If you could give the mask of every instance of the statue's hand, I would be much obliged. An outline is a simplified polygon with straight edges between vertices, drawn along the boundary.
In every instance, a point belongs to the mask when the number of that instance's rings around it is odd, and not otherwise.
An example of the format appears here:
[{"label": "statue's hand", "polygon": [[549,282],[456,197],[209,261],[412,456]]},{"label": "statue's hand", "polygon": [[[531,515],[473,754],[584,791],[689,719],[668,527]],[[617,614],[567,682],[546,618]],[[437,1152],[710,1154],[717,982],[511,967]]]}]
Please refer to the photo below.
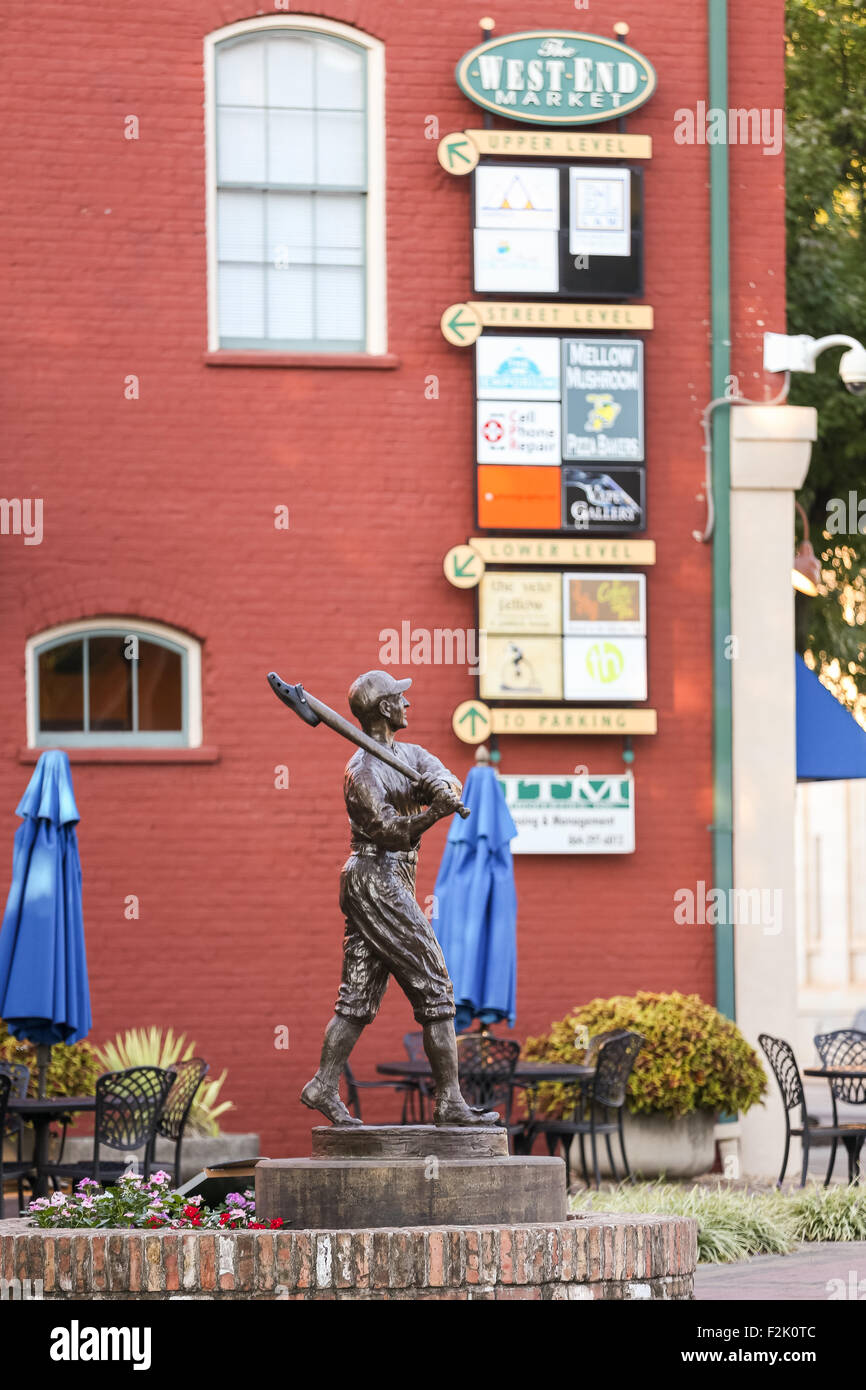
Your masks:
[{"label": "statue's hand", "polygon": [[459,797],[448,784],[442,783],[437,787],[436,792],[431,804],[431,808],[438,818],[443,818],[454,813],[460,805]]},{"label": "statue's hand", "polygon": [[434,778],[423,777],[416,784],[416,790],[422,800],[431,806],[439,792],[449,789],[447,784],[442,780],[438,780]]}]

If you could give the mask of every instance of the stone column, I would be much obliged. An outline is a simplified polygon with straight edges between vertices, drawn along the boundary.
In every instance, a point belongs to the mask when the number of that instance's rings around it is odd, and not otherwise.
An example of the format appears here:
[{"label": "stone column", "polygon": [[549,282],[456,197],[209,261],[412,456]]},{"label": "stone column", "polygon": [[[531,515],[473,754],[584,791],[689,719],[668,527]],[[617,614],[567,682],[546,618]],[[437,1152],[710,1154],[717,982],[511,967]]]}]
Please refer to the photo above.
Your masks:
[{"label": "stone column", "polygon": [[[794,593],[790,577],[795,546],[794,495],[807,474],[818,418],[813,408],[733,406],[731,413],[731,608],[732,614],[733,832],[734,889],[751,894],[746,919],[734,927],[736,1011],[739,1028],[755,1047],[760,1032],[795,1041],[797,974],[795,914],[794,835],[796,768],[795,741]],[[772,1075],[766,1105],[754,1108],[741,1120],[741,1169],[744,1174],[777,1176],[783,1150],[784,1116],[778,1088]],[[788,1174],[799,1172],[800,1146],[793,1142]],[[762,894],[762,921],[755,921],[756,890]]]}]

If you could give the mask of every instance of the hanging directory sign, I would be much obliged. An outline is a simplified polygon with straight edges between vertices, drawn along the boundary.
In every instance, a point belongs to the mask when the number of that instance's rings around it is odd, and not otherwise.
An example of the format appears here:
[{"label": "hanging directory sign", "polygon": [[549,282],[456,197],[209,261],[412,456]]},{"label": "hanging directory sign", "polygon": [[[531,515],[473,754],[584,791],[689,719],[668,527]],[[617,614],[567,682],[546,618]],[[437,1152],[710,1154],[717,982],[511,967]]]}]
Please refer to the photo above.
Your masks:
[{"label": "hanging directory sign", "polygon": [[645,458],[644,431],[644,367],[643,344],[639,339],[567,338],[562,340],[563,458],[591,463],[638,462]]},{"label": "hanging directory sign", "polygon": [[512,854],[600,854],[633,853],[635,846],[634,779],[629,775],[531,775],[501,775],[500,782],[518,834],[511,842]]}]

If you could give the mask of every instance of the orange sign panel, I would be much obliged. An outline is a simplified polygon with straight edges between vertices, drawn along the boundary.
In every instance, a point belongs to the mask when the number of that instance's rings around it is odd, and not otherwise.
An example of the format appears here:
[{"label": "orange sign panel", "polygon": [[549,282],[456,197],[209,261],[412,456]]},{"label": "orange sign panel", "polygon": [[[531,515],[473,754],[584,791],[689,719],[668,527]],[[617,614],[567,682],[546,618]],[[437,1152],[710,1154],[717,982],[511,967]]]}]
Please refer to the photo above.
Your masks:
[{"label": "orange sign panel", "polygon": [[561,527],[561,471],[559,467],[516,465],[480,465],[477,470],[478,484],[478,521],[480,527],[499,529],[506,528],[556,530]]}]

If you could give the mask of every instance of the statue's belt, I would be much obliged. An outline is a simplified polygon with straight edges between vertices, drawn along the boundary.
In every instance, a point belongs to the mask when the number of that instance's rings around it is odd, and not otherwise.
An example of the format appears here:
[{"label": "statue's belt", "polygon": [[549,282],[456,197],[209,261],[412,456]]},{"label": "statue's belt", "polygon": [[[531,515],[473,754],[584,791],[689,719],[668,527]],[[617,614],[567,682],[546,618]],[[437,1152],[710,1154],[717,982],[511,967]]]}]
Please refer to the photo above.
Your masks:
[{"label": "statue's belt", "polygon": [[387,850],[370,843],[351,847],[351,855],[370,857],[399,859],[411,862],[418,861],[418,850]]}]

